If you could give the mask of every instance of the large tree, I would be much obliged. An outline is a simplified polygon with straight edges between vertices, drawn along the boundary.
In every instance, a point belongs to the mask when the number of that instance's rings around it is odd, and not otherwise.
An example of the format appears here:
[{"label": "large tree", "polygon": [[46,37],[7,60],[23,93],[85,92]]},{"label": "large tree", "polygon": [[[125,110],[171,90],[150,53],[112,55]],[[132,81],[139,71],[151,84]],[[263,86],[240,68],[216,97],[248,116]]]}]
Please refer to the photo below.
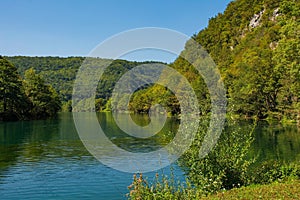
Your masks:
[{"label": "large tree", "polygon": [[25,76],[24,85],[26,95],[27,95],[31,102],[30,114],[32,118],[45,118],[53,116],[60,110],[61,104],[60,99],[57,93],[53,88],[51,85],[46,84],[44,80],[40,75],[36,74],[35,70],[31,68],[25,72]]},{"label": "large tree", "polygon": [[8,116],[8,115],[15,118],[22,118],[22,115],[26,106],[26,99],[24,95],[22,84],[22,81],[17,71],[17,68],[1,56],[0,57],[0,112],[2,113],[2,118],[6,118],[4,117],[3,116]]}]

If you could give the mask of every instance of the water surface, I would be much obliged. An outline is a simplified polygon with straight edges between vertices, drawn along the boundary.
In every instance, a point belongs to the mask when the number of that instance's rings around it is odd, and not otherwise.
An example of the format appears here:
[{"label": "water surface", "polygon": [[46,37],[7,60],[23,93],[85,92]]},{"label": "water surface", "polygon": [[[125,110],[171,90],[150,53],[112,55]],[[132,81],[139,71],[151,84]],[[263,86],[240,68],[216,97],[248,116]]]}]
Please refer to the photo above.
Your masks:
[{"label": "water surface", "polygon": [[[133,174],[120,172],[110,168],[102,164],[97,160],[85,149],[78,136],[70,113],[64,113],[59,115],[59,119],[16,122],[0,122],[0,199],[7,199],[122,199],[126,199],[127,186],[131,184]],[[258,161],[274,159],[288,162],[300,160],[300,133],[296,126],[290,126],[284,127],[277,125],[270,126],[265,124],[260,124],[255,131],[255,139],[249,153],[250,156],[256,156]],[[174,132],[178,129],[179,121],[169,117],[161,133],[148,139],[137,139],[123,133],[115,124],[112,117],[108,112],[99,114],[100,123],[108,138],[121,148],[134,152],[148,152],[162,147],[168,143],[174,136]],[[170,167],[178,180],[183,180],[185,178],[182,170],[175,163],[171,166],[158,171],[161,174],[170,175]],[[147,117],[143,116],[133,116],[135,121],[141,125],[145,125],[149,122]],[[155,172],[144,175],[149,177],[152,182]]]},{"label": "water surface", "polygon": [[[73,122],[72,115],[68,113],[61,114],[57,120],[48,120],[0,123],[0,195],[1,199],[126,199],[125,195],[129,192],[127,188],[131,183],[133,174],[120,172],[105,166],[97,160],[85,149],[78,136]],[[133,150],[142,149],[142,151],[146,151],[157,148],[167,141],[161,133],[162,137],[142,142],[129,137],[124,136],[112,121],[111,114],[101,113],[101,125],[105,132],[112,141],[122,147]],[[173,165],[171,170],[179,177],[183,178],[183,173],[177,165]],[[174,125],[175,121],[168,120],[165,128],[167,132]],[[158,171],[158,173],[170,174],[170,166]],[[147,173],[145,176],[154,177],[155,172],[151,173]],[[144,123],[144,119],[140,118],[140,123]]]}]

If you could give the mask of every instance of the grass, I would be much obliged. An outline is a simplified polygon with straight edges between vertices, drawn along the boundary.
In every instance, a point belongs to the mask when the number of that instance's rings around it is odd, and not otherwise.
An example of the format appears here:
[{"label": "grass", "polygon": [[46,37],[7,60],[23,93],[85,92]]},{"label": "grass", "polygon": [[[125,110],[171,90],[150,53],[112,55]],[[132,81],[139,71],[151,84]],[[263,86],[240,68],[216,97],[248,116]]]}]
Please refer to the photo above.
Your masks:
[{"label": "grass", "polygon": [[293,180],[283,183],[274,183],[267,185],[254,185],[246,187],[238,188],[226,191],[220,192],[214,195],[210,195],[207,197],[202,198],[205,199],[210,200],[219,199],[224,199],[228,200],[233,199],[241,199],[245,200],[256,199],[285,199],[283,200],[290,199],[300,199],[300,180]]}]

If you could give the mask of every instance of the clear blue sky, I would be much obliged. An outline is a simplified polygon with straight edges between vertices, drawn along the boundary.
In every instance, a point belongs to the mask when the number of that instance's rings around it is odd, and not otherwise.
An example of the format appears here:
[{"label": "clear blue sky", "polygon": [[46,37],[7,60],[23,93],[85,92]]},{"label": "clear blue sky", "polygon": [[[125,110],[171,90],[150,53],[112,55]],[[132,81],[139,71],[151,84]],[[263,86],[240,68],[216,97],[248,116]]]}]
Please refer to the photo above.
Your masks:
[{"label": "clear blue sky", "polygon": [[161,27],[176,30],[185,34],[191,36],[207,26],[208,19],[214,16],[218,13],[224,11],[230,0],[122,0],[36,0],[0,0],[1,6],[0,19],[1,23],[0,36],[0,55],[59,56],[85,56],[98,44],[109,37],[120,32],[135,28],[146,27]]}]

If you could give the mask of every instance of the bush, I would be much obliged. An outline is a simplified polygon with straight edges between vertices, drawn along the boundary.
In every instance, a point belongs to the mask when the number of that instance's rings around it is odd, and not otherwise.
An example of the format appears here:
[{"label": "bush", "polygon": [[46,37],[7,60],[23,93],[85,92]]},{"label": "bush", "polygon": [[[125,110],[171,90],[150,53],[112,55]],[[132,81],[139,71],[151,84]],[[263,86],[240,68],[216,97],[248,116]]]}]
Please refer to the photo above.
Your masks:
[{"label": "bush", "polygon": [[268,161],[258,165],[254,168],[249,165],[255,161],[247,159],[247,153],[253,140],[252,134],[256,124],[251,126],[247,126],[234,122],[226,122],[226,130],[220,138],[217,146],[204,158],[199,159],[199,151],[201,143],[201,139],[206,130],[204,129],[198,133],[197,138],[188,152],[184,154],[180,161],[180,165],[187,169],[186,173],[188,178],[184,184],[174,181],[174,177],[168,178],[163,175],[160,179],[157,173],[154,183],[150,183],[141,176],[135,176],[132,185],[128,187],[130,191],[129,196],[130,199],[186,199],[200,199],[208,195],[238,187],[247,186],[254,184],[267,184],[275,182],[283,182],[296,179],[300,179],[300,163],[285,164],[278,161]]},{"label": "bush", "polygon": [[250,174],[249,179],[254,184],[268,184],[274,182],[280,182],[285,181],[288,179],[299,179],[300,177],[300,167],[299,163],[285,164],[282,163],[278,161],[272,160],[273,161],[268,161],[264,162],[253,170]]},{"label": "bush", "polygon": [[130,191],[129,198],[136,199],[198,199],[211,193],[214,193],[222,189],[229,189],[249,184],[248,176],[247,176],[249,165],[253,162],[246,159],[248,150],[253,140],[252,133],[255,127],[251,126],[246,127],[242,126],[236,122],[226,122],[226,131],[221,136],[217,145],[206,157],[202,158],[199,157],[199,150],[206,130],[205,126],[200,128],[197,137],[189,150],[184,154],[180,160],[180,165],[187,170],[186,172],[188,179],[185,184],[177,183],[175,184],[174,178],[169,179],[164,176],[160,180],[157,174],[154,184],[149,184],[142,176],[134,177],[133,184],[129,187]]},{"label": "bush", "polygon": [[198,188],[202,190],[206,194],[213,193],[222,189],[229,189],[249,184],[247,175],[250,164],[254,161],[247,160],[247,154],[253,139],[252,134],[256,124],[250,126],[242,125],[238,122],[227,121],[225,129],[221,135],[215,148],[205,157],[201,159],[199,157],[199,150],[201,146],[205,131],[200,132],[192,147],[189,150],[182,158],[181,165],[186,167],[189,180]]},{"label": "bush", "polygon": [[164,175],[160,176],[156,173],[155,181],[150,185],[147,180],[143,178],[142,174],[137,175],[133,175],[133,183],[127,188],[131,191],[128,195],[129,199],[140,200],[163,200],[167,199],[174,200],[183,200],[200,199],[202,196],[202,192],[194,189],[188,180],[187,181],[185,186],[179,182],[175,182],[174,177],[169,178]]}]

